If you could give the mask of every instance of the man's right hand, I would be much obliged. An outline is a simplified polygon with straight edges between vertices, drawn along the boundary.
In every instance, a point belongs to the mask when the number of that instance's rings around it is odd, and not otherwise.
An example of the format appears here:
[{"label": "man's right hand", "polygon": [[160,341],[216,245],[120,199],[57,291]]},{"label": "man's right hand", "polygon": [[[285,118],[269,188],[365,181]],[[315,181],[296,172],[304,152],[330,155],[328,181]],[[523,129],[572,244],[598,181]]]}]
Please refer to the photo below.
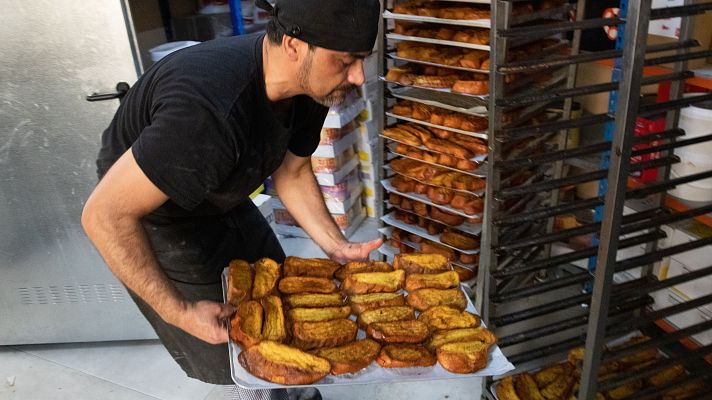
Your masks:
[{"label": "man's right hand", "polygon": [[174,319],[167,321],[180,328],[191,335],[211,344],[220,344],[228,341],[228,334],[223,320],[228,318],[234,313],[234,309],[231,305],[204,300],[193,303],[189,302],[185,304],[184,309]]}]

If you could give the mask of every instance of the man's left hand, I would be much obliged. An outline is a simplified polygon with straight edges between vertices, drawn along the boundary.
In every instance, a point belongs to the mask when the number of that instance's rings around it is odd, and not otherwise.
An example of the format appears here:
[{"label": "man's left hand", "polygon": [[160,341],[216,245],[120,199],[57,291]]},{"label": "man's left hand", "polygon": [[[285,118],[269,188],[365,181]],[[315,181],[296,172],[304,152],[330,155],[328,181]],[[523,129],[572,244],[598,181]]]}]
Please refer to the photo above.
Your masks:
[{"label": "man's left hand", "polygon": [[340,246],[329,252],[328,256],[335,261],[341,263],[345,263],[351,261],[356,261],[368,259],[370,253],[380,247],[383,242],[383,240],[379,238],[368,242],[356,243],[346,242]]}]

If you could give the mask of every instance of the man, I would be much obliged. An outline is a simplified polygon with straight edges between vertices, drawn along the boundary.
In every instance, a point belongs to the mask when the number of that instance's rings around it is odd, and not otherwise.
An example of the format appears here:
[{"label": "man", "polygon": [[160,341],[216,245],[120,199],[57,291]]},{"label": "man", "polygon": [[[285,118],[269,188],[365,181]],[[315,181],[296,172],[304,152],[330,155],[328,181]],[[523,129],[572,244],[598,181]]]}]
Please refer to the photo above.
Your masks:
[{"label": "man", "polygon": [[231,384],[224,320],[235,310],[222,303],[220,273],[232,258],[252,260],[267,256],[281,262],[285,256],[270,227],[247,196],[271,175],[280,198],[292,215],[330,258],[341,262],[365,258],[382,243],[378,240],[365,243],[348,243],[329,215],[310,166],[310,156],[318,144],[320,131],[328,106],[341,102],[350,90],[363,83],[363,59],[370,53],[376,38],[380,7],[378,0],[277,0],[274,8],[261,1],[274,14],[266,35],[252,35],[214,40],[169,55],[146,72],[129,91],[104,135],[97,163],[100,182],[87,201],[82,217],[84,229],[114,274],[125,284],[135,302],[154,328],[163,344],[189,376],[213,384]]}]

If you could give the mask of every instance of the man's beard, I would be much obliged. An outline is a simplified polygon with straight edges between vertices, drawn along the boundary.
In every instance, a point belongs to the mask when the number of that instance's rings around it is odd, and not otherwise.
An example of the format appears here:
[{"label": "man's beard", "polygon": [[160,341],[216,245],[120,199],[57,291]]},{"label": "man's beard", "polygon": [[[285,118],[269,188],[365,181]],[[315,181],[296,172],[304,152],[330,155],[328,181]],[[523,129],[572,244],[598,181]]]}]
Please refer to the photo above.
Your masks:
[{"label": "man's beard", "polygon": [[300,88],[312,98],[316,102],[324,106],[329,107],[340,104],[344,101],[349,92],[353,91],[356,87],[355,85],[349,84],[340,85],[324,96],[317,97],[310,93],[312,92],[309,82],[309,77],[312,64],[313,53],[310,52],[299,70],[298,77]]}]

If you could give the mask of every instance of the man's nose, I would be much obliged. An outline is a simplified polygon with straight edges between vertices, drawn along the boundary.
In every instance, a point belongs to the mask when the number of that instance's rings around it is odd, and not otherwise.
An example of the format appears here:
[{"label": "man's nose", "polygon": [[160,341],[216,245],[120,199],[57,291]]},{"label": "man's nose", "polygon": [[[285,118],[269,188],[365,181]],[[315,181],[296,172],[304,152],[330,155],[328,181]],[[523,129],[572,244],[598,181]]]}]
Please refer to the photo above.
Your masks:
[{"label": "man's nose", "polygon": [[363,84],[365,80],[365,77],[363,69],[363,60],[358,60],[354,62],[349,71],[348,78],[348,82],[356,86],[359,86]]}]

